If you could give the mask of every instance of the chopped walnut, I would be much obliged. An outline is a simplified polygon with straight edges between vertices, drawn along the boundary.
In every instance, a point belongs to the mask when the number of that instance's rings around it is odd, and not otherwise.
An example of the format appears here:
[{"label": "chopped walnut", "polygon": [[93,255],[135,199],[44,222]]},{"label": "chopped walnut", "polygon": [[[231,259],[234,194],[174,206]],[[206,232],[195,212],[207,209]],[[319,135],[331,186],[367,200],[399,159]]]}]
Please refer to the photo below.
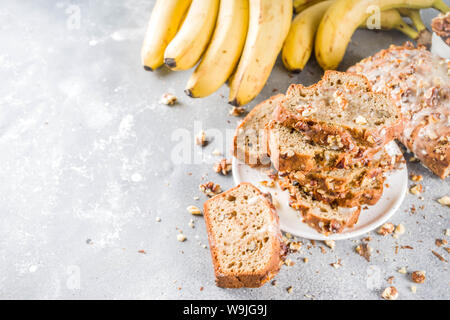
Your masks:
[{"label": "chopped walnut", "polygon": [[240,106],[240,107],[233,106],[229,113],[229,115],[235,116],[239,116],[243,114],[246,110],[245,107]]},{"label": "chopped walnut", "polygon": [[294,241],[289,243],[289,250],[293,252],[297,252],[301,248],[302,244],[303,243],[296,241]]},{"label": "chopped walnut", "polygon": [[187,238],[184,234],[180,233],[178,234],[177,235],[177,240],[180,242],[185,242],[183,241],[187,240]]},{"label": "chopped walnut", "polygon": [[393,283],[395,279],[395,278],[396,277],[392,276],[388,278],[387,281],[389,284],[393,284]]},{"label": "chopped walnut", "polygon": [[411,176],[411,180],[415,182],[419,182],[423,180],[423,176],[422,175],[418,175],[412,174]]},{"label": "chopped walnut", "polygon": [[161,97],[160,102],[161,104],[168,105],[174,105],[177,101],[177,97],[174,95],[170,93],[164,93]]},{"label": "chopped walnut", "polygon": [[418,283],[424,283],[426,278],[425,275],[425,271],[415,271],[411,273],[411,277],[413,282]]},{"label": "chopped walnut", "polygon": [[287,289],[286,287],[286,290],[289,294],[292,293],[293,289],[292,285],[291,287],[290,285]]},{"label": "chopped walnut", "polygon": [[196,144],[202,146],[202,147],[207,145],[208,141],[206,137],[206,135],[205,131],[202,130],[196,135],[195,140]]},{"label": "chopped walnut", "polygon": [[197,207],[192,205],[187,207],[187,211],[193,215],[202,215],[202,213],[200,209]]},{"label": "chopped walnut", "polygon": [[396,288],[392,286],[388,287],[382,292],[381,297],[386,300],[396,300],[398,297],[398,292]]},{"label": "chopped walnut", "polygon": [[413,186],[410,189],[410,193],[414,195],[417,195],[423,192],[423,186],[421,184],[417,184]]},{"label": "chopped walnut", "polygon": [[441,247],[442,245],[446,245],[448,243],[447,240],[443,239],[436,239],[435,242],[436,246]]},{"label": "chopped walnut", "polygon": [[219,184],[215,184],[212,182],[207,182],[207,183],[199,185],[199,190],[209,197],[211,197],[221,193],[222,192],[221,187]]},{"label": "chopped walnut", "polygon": [[367,244],[359,244],[355,249],[355,250],[359,255],[363,257],[368,261],[370,262],[371,251],[372,253],[373,249]]},{"label": "chopped walnut", "polygon": [[393,232],[395,227],[394,226],[392,223],[385,223],[378,229],[377,233],[384,236],[392,233]]},{"label": "chopped walnut", "polygon": [[443,205],[450,206],[450,196],[444,196],[439,199],[438,200],[439,203]]},{"label": "chopped walnut", "polygon": [[327,246],[333,250],[334,250],[335,246],[336,245],[334,240],[324,240],[324,242]]},{"label": "chopped walnut", "polygon": [[232,164],[231,160],[224,158],[219,161],[215,163],[213,168],[216,173],[221,173],[222,175],[226,175],[230,172],[232,168]]}]

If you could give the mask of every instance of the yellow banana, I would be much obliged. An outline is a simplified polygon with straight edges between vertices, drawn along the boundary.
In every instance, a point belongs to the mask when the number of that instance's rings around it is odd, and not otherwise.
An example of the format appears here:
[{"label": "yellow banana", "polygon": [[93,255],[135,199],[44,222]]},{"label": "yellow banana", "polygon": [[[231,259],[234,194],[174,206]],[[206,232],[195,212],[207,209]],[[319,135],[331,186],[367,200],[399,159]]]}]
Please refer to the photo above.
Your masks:
[{"label": "yellow banana", "polygon": [[229,103],[235,106],[246,104],[254,98],[263,88],[270,74],[290,27],[292,15],[292,0],[249,0],[249,26],[244,48],[242,55],[236,70],[230,82],[230,86]]},{"label": "yellow banana", "polygon": [[308,8],[311,6],[312,6],[321,2],[326,1],[324,0],[294,0],[294,11],[295,13],[299,13]]},{"label": "yellow banana", "polygon": [[441,0],[336,0],[330,7],[325,14],[319,26],[315,42],[315,52],[317,61],[324,70],[331,69],[336,69],[343,57],[349,42],[355,30],[368,18],[375,8],[382,11],[394,8],[405,7],[417,9],[431,7],[436,8],[446,13],[450,8]]},{"label": "yellow banana", "polygon": [[[412,39],[416,40],[420,34],[405,22],[403,20],[398,10],[396,9],[390,9],[380,13],[380,25],[381,29],[386,30],[396,29],[402,32]],[[365,21],[360,27],[362,28],[375,29],[370,26],[371,21]]]},{"label": "yellow banana", "polygon": [[249,10],[249,4],[248,0],[225,0],[220,2],[220,7],[215,30],[210,43],[200,63],[191,76],[186,86],[185,93],[192,97],[204,97],[216,91],[230,76],[238,62],[244,46],[248,28]]},{"label": "yellow banana", "polygon": [[168,44],[176,34],[178,29],[182,22],[183,18],[191,3],[191,0],[157,0],[157,1],[152,11],[141,52],[141,60],[144,67],[147,71],[152,71],[164,64],[164,52]]},{"label": "yellow banana", "polygon": [[183,24],[179,31],[167,47],[164,54],[164,63],[170,68],[174,70],[185,70],[194,66],[199,60],[203,52],[207,46],[215,26],[219,5],[219,0],[193,0]]},{"label": "yellow banana", "polygon": [[304,10],[297,15],[292,22],[290,29],[283,46],[282,53],[282,61],[287,70],[297,73],[301,71],[308,61],[312,52],[314,43],[314,38],[318,27],[322,18],[326,11],[332,3],[332,1],[325,1],[314,5]]}]

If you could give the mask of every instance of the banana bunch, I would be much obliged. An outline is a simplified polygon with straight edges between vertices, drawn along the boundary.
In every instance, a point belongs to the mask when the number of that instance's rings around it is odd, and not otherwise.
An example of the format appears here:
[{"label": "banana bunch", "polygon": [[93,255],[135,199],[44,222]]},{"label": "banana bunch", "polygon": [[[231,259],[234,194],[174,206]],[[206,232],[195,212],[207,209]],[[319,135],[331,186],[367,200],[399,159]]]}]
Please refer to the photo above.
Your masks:
[{"label": "banana bunch", "polygon": [[157,0],[152,12],[146,33],[141,53],[141,61],[146,70],[153,71],[164,64],[172,70],[186,70],[196,66],[185,88],[185,94],[195,98],[208,96],[222,86],[227,80],[230,88],[229,101],[232,105],[239,106],[248,103],[262,90],[270,74],[291,25],[293,6],[292,0]]},{"label": "banana bunch", "polygon": [[[347,47],[356,28],[364,28],[373,29],[374,26],[386,30],[397,29],[420,44],[427,44],[430,40],[430,34],[421,19],[419,9],[432,7],[444,13],[450,11],[449,7],[441,0],[313,0],[294,0],[294,11],[298,13],[293,20],[282,50],[282,60],[285,67],[292,72],[300,72],[308,61],[314,48],[316,59],[319,64],[324,70],[331,69],[336,69],[343,58]],[[408,17],[415,26],[416,30],[403,21],[402,17]],[[380,12],[378,19],[374,19],[376,11]]]}]

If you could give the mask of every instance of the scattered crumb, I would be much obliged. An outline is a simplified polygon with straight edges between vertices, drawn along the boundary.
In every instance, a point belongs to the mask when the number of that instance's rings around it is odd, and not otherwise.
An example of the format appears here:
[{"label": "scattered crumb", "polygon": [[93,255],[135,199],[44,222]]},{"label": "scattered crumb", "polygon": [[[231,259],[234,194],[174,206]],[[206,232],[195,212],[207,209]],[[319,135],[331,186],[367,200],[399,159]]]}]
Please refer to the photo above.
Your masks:
[{"label": "scattered crumb", "polygon": [[402,274],[406,274],[407,272],[407,271],[406,267],[403,267],[399,269],[398,268],[397,272]]},{"label": "scattered crumb", "polygon": [[188,239],[186,237],[184,234],[180,233],[178,234],[177,235],[177,239],[179,242],[183,242]]},{"label": "scattered crumb", "polygon": [[369,262],[370,262],[370,257],[373,250],[368,244],[358,244],[360,245],[356,246],[355,250],[359,255],[363,257]]},{"label": "scattered crumb", "polygon": [[174,105],[177,101],[177,97],[174,95],[170,93],[165,93],[161,96],[160,101],[160,103],[166,105]]},{"label": "scattered crumb", "polygon": [[436,246],[441,247],[442,245],[446,245],[448,243],[447,240],[443,239],[436,239],[435,242]]},{"label": "scattered crumb", "polygon": [[231,110],[230,109],[229,115],[235,116],[239,116],[243,114],[246,110],[245,107],[240,106],[238,107],[233,106]]},{"label": "scattered crumb", "polygon": [[195,228],[195,224],[193,219],[190,219],[190,220],[188,224],[189,227],[194,228]]},{"label": "scattered crumb", "polygon": [[194,200],[198,200],[201,198],[198,196],[194,196],[193,198]]},{"label": "scattered crumb", "polygon": [[412,162],[419,162],[419,159],[413,156],[409,158],[409,161]]},{"label": "scattered crumb", "polygon": [[385,223],[378,229],[377,233],[384,236],[392,233],[393,232],[395,227],[394,226],[392,223]]},{"label": "scattered crumb", "polygon": [[268,180],[264,180],[259,182],[261,183],[260,184],[265,187],[269,187],[271,188],[275,186],[275,182],[273,180],[267,181]]},{"label": "scattered crumb", "polygon": [[411,176],[410,176],[412,181],[417,182],[419,182],[423,180],[423,176],[421,175],[411,174]]},{"label": "scattered crumb", "polygon": [[445,196],[441,197],[441,198],[437,200],[440,204],[448,206],[450,206],[450,196]]},{"label": "scattered crumb", "polygon": [[392,276],[388,278],[387,281],[389,284],[393,284],[393,283],[395,279],[395,278],[396,277]]},{"label": "scattered crumb", "polygon": [[146,251],[144,250],[139,250],[138,253],[145,254],[146,254]]},{"label": "scattered crumb", "polygon": [[445,236],[450,236],[450,229],[446,229],[444,233]]},{"label": "scattered crumb", "polygon": [[333,263],[329,264],[336,269],[342,266],[340,258],[337,262]]},{"label": "scattered crumb", "polygon": [[420,283],[420,284],[425,282],[426,277],[425,275],[425,271],[415,271],[411,273],[411,277],[412,281],[416,283]]},{"label": "scattered crumb", "polygon": [[381,297],[386,300],[396,300],[398,297],[398,292],[396,288],[392,286],[388,287],[382,292]]},{"label": "scattered crumb", "polygon": [[414,195],[417,195],[423,192],[423,186],[420,184],[415,184],[417,185],[413,185],[410,189],[410,193]]},{"label": "scattered crumb", "polygon": [[417,287],[415,286],[411,286],[410,288],[412,293],[414,293],[414,295],[417,291]]},{"label": "scattered crumb", "polygon": [[219,194],[222,192],[221,187],[219,184],[215,184],[211,181],[204,184],[200,184],[199,186],[199,190],[209,197]]},{"label": "scattered crumb", "polygon": [[440,260],[443,262],[447,262],[448,261],[439,254],[433,250],[431,250],[434,255]]},{"label": "scattered crumb", "polygon": [[222,159],[214,164],[213,168],[216,173],[219,173],[223,175],[227,175],[232,169],[232,163],[230,159],[222,158],[224,159]]},{"label": "scattered crumb", "polygon": [[272,280],[271,283],[272,286],[276,286],[277,285],[277,281],[276,280]]},{"label": "scattered crumb", "polygon": [[196,144],[203,147],[204,146],[206,146],[208,142],[205,131],[202,130],[196,135],[195,140]]},{"label": "scattered crumb", "polygon": [[400,235],[404,234],[405,232],[405,228],[403,224],[399,224],[399,226],[398,224],[394,231],[395,234]]},{"label": "scattered crumb", "polygon": [[288,259],[285,260],[284,263],[286,266],[294,266],[295,264],[295,262],[288,258]]},{"label": "scattered crumb", "polygon": [[310,260],[306,257],[303,259],[304,263],[308,263],[309,261]]},{"label": "scattered crumb", "polygon": [[202,214],[201,210],[197,207],[193,205],[191,205],[187,207],[187,211],[193,215],[202,215]]},{"label": "scattered crumb", "polygon": [[217,156],[222,156],[223,154],[221,150],[220,152],[220,150],[216,148],[216,150],[215,148],[212,152],[212,155]]},{"label": "scattered crumb", "polygon": [[293,289],[292,285],[291,287],[290,285],[287,289],[286,287],[286,290],[289,294],[292,293]]},{"label": "scattered crumb", "polygon": [[324,240],[324,242],[327,246],[333,250],[334,250],[335,246],[336,245],[334,240]]},{"label": "scattered crumb", "polygon": [[161,222],[161,218],[160,217],[156,217],[155,220],[157,222]]}]

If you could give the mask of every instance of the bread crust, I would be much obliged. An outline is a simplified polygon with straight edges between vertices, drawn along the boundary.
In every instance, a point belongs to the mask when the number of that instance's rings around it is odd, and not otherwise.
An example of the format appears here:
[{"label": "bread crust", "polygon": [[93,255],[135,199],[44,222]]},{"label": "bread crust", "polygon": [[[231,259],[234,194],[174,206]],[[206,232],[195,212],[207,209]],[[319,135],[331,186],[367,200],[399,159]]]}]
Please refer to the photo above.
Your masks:
[{"label": "bread crust", "polygon": [[[269,156],[263,151],[267,151],[267,146],[266,144],[259,149],[261,152],[258,154],[254,154],[250,152],[249,148],[247,148],[245,144],[240,143],[243,139],[242,134],[244,134],[247,126],[253,119],[257,118],[263,107],[267,104],[273,104],[273,108],[272,108],[270,113],[272,113],[276,106],[278,101],[282,99],[285,96],[282,94],[278,94],[262,102],[257,105],[248,113],[244,119],[236,129],[233,139],[232,154],[238,159],[244,162],[251,167],[266,166],[270,166],[270,161]],[[267,139],[262,135],[262,142],[265,143]],[[264,125],[261,129],[259,130],[264,130]]]},{"label": "bread crust", "polygon": [[[285,126],[294,128],[300,131],[309,137],[316,143],[325,147],[329,145],[330,138],[333,139],[339,136],[341,145],[341,151],[351,151],[358,147],[369,148],[379,148],[390,142],[399,135],[403,127],[403,121],[399,114],[395,122],[391,125],[378,126],[377,128],[363,128],[355,129],[344,124],[338,125],[332,125],[317,119],[312,119],[299,113],[290,111],[286,106],[290,101],[291,97],[295,97],[305,87],[300,84],[291,84],[287,91],[285,97],[278,105],[273,114],[273,119]],[[306,87],[307,90],[315,90],[328,80],[329,76],[343,74],[340,72],[330,70],[325,72],[324,76],[320,81],[309,87]],[[365,77],[360,74],[347,72],[348,75],[357,75],[365,82],[367,87],[371,89],[371,84]],[[381,94],[370,92],[375,96],[379,96],[383,99],[386,99]]]},{"label": "bread crust", "polygon": [[[270,197],[262,192],[250,183],[244,182],[237,186],[211,198],[204,203],[204,215],[214,269],[216,280],[216,285],[223,288],[239,288],[243,287],[254,288],[260,287],[265,283],[273,278],[277,274],[283,263],[287,250],[282,238],[281,232],[279,228],[279,219]],[[221,269],[219,255],[215,240],[216,236],[212,230],[212,222],[210,216],[210,203],[216,200],[220,197],[225,197],[233,191],[241,187],[242,185],[246,185],[255,189],[259,195],[263,196],[264,202],[270,209],[272,226],[277,230],[276,234],[272,234],[272,254],[270,259],[265,268],[254,273],[246,273],[234,274]]]}]

